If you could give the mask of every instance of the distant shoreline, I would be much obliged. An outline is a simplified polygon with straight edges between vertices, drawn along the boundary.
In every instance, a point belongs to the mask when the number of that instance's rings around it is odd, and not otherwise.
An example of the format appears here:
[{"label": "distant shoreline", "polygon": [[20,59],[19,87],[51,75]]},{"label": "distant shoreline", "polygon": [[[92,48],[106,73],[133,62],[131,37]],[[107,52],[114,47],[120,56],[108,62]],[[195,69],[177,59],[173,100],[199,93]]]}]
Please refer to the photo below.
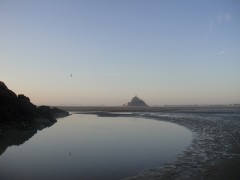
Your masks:
[{"label": "distant shoreline", "polygon": [[192,112],[190,113],[199,112],[207,112],[205,111],[212,112],[225,111],[225,112],[229,111],[240,110],[240,105],[211,105],[205,106],[191,105],[187,105],[185,106],[160,106],[156,107],[152,106],[147,107],[139,106],[127,106],[129,107],[121,106],[54,106],[56,107],[63,110],[68,111],[75,111],[90,112],[94,111],[99,112]]}]

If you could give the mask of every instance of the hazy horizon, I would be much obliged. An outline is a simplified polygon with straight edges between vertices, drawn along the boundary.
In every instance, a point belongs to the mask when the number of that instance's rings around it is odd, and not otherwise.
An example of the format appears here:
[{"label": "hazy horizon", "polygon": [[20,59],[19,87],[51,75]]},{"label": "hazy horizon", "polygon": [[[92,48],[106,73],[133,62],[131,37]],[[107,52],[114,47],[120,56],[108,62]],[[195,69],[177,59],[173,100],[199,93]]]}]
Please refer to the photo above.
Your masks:
[{"label": "hazy horizon", "polygon": [[137,95],[150,106],[175,105],[240,104],[240,1],[230,0],[195,1],[187,0],[179,1],[135,0],[129,1],[125,0],[119,1],[110,0],[56,1],[2,0],[0,6],[0,78],[9,88],[18,94],[24,94],[30,98],[32,102],[38,105],[50,105],[119,106],[130,101],[133,96]]}]

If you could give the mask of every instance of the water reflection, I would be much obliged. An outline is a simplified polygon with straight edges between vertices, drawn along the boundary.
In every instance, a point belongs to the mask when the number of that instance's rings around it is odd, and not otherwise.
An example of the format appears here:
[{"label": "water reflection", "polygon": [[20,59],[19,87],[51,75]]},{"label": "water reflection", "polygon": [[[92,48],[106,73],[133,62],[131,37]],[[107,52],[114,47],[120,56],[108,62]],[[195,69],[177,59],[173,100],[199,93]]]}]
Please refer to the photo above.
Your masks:
[{"label": "water reflection", "polygon": [[37,133],[37,130],[18,130],[10,131],[10,130],[1,134],[0,135],[0,156],[4,153],[9,146],[18,146],[29,140],[29,139]]},{"label": "water reflection", "polygon": [[121,117],[97,117],[93,115],[83,115],[77,114],[59,120],[55,125],[50,128],[44,129],[35,136],[21,146],[13,146],[0,157],[0,179],[56,179],[118,179],[133,175],[139,171],[144,169],[158,166],[167,160],[171,160],[189,144],[192,138],[191,132],[180,126],[170,123],[146,119]]}]

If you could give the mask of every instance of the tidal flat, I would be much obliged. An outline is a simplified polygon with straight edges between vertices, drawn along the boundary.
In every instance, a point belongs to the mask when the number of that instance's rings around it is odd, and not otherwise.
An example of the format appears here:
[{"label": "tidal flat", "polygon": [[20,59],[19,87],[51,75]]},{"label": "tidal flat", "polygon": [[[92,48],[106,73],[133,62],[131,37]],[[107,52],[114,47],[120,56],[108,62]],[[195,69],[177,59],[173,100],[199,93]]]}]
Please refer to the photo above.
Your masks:
[{"label": "tidal flat", "polygon": [[[123,109],[127,112],[131,111],[136,112],[131,114],[131,116],[135,116],[162,121],[172,122],[187,128],[193,132],[193,139],[191,144],[183,152],[178,155],[174,161],[170,161],[158,167],[144,170],[133,176],[124,179],[129,180],[133,180],[138,179],[142,180],[155,179],[208,179],[231,179],[236,180],[240,179],[240,108],[238,104],[234,106],[185,106],[181,107],[177,106],[167,107],[155,107],[141,108],[133,107],[129,109]],[[113,108],[105,107],[109,112],[113,111],[122,112],[121,108]],[[100,112],[99,114],[99,109],[95,107],[91,110],[95,110],[95,114],[104,115]],[[81,110],[86,111],[85,107]],[[122,116],[121,112],[118,116]]]},{"label": "tidal flat", "polygon": [[145,170],[132,177],[126,178],[126,180],[131,180],[138,179],[142,180],[149,179],[223,179],[228,179],[235,180],[240,179],[240,110],[235,108],[225,109],[218,109],[202,108],[200,109],[182,110],[171,113],[143,113],[141,116],[152,119],[176,123],[190,129],[193,133],[193,140],[190,146],[185,150],[172,162],[167,162],[160,167]]},{"label": "tidal flat", "polygon": [[[66,118],[58,119],[58,122],[53,126],[37,133],[31,138],[19,146],[10,146],[5,148],[5,152],[0,157],[0,177],[4,179],[16,179],[20,177],[39,179],[57,179],[61,177],[75,179],[118,179],[133,180],[138,179],[142,180],[155,179],[240,179],[240,110],[238,107],[190,108],[165,108],[152,111],[147,110],[137,111],[127,111],[120,108],[116,111],[104,110],[104,108],[100,111],[84,108],[81,112],[81,106],[79,109],[75,108],[72,116]],[[23,161],[30,167],[20,166]],[[96,115],[100,117],[91,120],[89,117],[96,117]],[[30,171],[29,167],[35,168]],[[127,126],[122,124],[127,123]]]}]

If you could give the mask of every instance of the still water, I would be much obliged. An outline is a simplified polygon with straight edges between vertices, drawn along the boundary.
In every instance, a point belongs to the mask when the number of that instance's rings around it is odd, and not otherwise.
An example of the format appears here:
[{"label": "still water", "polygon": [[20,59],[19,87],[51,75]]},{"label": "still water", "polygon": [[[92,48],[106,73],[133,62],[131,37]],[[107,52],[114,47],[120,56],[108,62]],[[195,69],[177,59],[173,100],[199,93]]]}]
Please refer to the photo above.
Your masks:
[{"label": "still water", "polygon": [[74,114],[66,118],[58,119],[58,122],[51,127],[40,131],[22,145],[8,147],[0,157],[0,179],[6,180],[11,179],[80,179],[88,180],[89,179],[119,179],[133,175],[142,170],[159,166],[168,160],[172,160],[188,146],[192,139],[192,133],[185,128],[178,125],[166,122],[140,118],[126,117],[99,117],[92,115]]}]

